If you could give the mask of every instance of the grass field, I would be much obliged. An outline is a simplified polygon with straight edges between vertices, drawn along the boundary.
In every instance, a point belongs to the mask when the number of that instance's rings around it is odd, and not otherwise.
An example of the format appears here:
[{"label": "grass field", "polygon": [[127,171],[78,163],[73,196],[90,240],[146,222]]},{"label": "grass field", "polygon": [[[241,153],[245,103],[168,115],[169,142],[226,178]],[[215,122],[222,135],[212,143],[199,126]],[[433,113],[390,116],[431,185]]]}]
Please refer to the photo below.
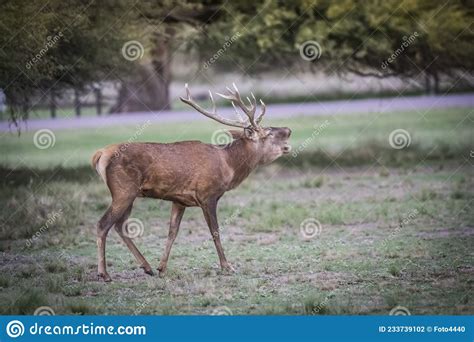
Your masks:
[{"label": "grass field", "polygon": [[[266,123],[291,127],[294,154],[256,172],[237,189],[225,195],[221,201],[218,213],[227,257],[238,271],[232,275],[221,273],[210,234],[199,209],[187,208],[164,278],[146,276],[137,266],[132,256],[113,230],[109,234],[107,249],[109,272],[114,280],[109,285],[98,281],[96,275],[95,224],[109,204],[108,190],[88,164],[92,151],[107,144],[134,138],[138,141],[211,140],[212,133],[220,126],[207,123],[148,125],[137,138],[138,126],[116,127],[97,130],[69,130],[54,132],[55,146],[39,150],[33,142],[34,133],[3,134],[0,139],[1,168],[0,265],[0,312],[4,314],[32,314],[37,307],[49,306],[58,314],[386,314],[396,306],[406,307],[412,314],[473,314],[474,256],[474,217],[471,204],[474,198],[473,143],[474,115],[471,108],[446,110],[325,117],[303,117]],[[138,199],[131,216],[143,222],[144,232],[135,242],[155,269],[166,242],[170,203],[144,199]],[[393,149],[389,143],[390,132],[402,128],[409,133],[411,144],[403,149]]]}]

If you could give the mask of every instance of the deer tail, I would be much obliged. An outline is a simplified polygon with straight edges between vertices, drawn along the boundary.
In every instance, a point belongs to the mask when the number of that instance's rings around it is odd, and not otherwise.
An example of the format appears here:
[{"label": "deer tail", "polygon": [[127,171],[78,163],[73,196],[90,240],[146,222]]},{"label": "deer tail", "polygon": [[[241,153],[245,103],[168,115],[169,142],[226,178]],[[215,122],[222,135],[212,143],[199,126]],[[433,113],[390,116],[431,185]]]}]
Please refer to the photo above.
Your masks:
[{"label": "deer tail", "polygon": [[104,182],[107,183],[106,170],[110,160],[104,150],[105,149],[101,149],[97,151],[96,151],[92,158],[91,163],[92,167],[95,168],[98,173],[101,177]]}]

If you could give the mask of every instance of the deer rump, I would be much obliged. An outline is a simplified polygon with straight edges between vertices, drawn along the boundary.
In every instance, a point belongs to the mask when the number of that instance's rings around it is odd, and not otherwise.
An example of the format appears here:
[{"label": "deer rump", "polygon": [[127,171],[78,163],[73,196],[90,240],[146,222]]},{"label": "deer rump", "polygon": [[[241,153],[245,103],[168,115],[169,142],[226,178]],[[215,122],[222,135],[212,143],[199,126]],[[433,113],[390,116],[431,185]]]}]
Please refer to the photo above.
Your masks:
[{"label": "deer rump", "polygon": [[112,197],[121,197],[127,194],[134,197],[147,197],[177,202],[184,206],[201,206],[201,200],[213,195],[218,197],[229,189],[232,173],[227,166],[227,162],[219,147],[197,141],[186,141],[173,143],[129,143],[110,145],[97,151],[92,158],[92,165],[110,190]]}]

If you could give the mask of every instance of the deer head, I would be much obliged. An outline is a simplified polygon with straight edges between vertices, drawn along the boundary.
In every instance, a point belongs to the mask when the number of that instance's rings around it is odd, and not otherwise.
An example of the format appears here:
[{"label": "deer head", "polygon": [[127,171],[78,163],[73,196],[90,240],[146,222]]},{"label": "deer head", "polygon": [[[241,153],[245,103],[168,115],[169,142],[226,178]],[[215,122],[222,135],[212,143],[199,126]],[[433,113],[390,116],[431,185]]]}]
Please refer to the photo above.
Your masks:
[{"label": "deer head", "polygon": [[209,94],[212,105],[212,111],[206,110],[193,101],[187,84],[185,85],[186,91],[186,98],[180,97],[183,102],[189,105],[202,114],[222,124],[229,126],[242,128],[242,130],[228,130],[235,140],[242,140],[248,149],[258,155],[259,159],[258,163],[262,165],[270,163],[284,154],[288,154],[291,150],[288,140],[291,134],[291,130],[286,127],[264,127],[260,124],[266,111],[266,105],[260,98],[260,111],[256,116],[257,108],[257,101],[253,93],[247,99],[248,105],[243,101],[237,87],[234,82],[233,90],[227,87],[228,94],[224,94],[216,93],[221,97],[230,101],[239,120],[234,120],[222,117],[217,112],[216,105],[211,91],[209,89]]}]

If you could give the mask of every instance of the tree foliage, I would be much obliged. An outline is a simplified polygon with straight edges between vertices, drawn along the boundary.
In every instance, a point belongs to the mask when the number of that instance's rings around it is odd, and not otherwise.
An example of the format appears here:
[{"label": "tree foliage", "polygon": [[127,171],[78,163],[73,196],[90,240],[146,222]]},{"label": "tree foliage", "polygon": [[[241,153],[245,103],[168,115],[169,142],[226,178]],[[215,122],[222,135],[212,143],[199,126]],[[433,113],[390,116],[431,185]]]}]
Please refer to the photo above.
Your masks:
[{"label": "tree foliage", "polygon": [[90,82],[101,81],[121,71],[126,65],[120,53],[120,49],[123,43],[125,17],[122,2],[109,0],[97,2],[74,0],[65,2],[60,0],[40,1],[15,0],[2,2],[0,12],[0,88],[5,92],[12,118],[26,114],[33,95],[40,99],[55,88],[63,89],[68,87],[81,88]]},{"label": "tree foliage", "polygon": [[387,1],[373,0],[362,1],[354,0],[346,0],[340,1],[318,0],[274,1],[267,0],[257,1],[244,0],[228,4],[225,18],[214,24],[213,28],[208,30],[211,38],[207,37],[199,41],[200,51],[212,51],[232,33],[239,32],[240,39],[232,46],[232,54],[221,60],[231,65],[236,64],[245,65],[250,72],[257,70],[272,70],[278,65],[289,65],[301,61],[298,49],[308,41],[317,41],[321,48],[321,58],[312,62],[316,70],[323,70],[327,72],[353,72],[361,75],[414,77],[422,73],[436,77],[443,74],[453,76],[460,72],[472,72],[474,65],[474,47],[472,43],[474,36],[471,25],[474,19],[474,13],[469,1],[453,0],[446,2],[426,0]]},{"label": "tree foliage", "polygon": [[[171,78],[171,60],[175,47],[185,42],[197,48],[204,60],[212,61],[212,67],[234,68],[240,72],[254,72],[305,63],[312,65],[313,70],[342,73],[351,72],[362,75],[412,77],[422,74],[437,81],[440,75],[455,77],[463,73],[471,73],[474,67],[474,52],[472,24],[474,17],[472,0],[451,0],[447,1],[417,0],[392,1],[372,0],[363,1],[353,0],[332,1],[328,0],[250,0],[232,1],[214,0],[142,1],[132,4],[126,0],[72,1],[53,0],[45,1],[8,0],[0,2],[0,88],[6,93],[12,116],[19,112],[25,113],[34,95],[42,96],[55,88],[80,88],[95,81],[118,78],[129,73],[134,66],[119,53],[124,42],[137,36],[146,39],[151,46],[148,59],[159,81],[157,98],[165,99],[156,107],[168,108],[168,89]],[[300,48],[312,40],[319,44],[321,57],[308,61],[301,59]]]}]

